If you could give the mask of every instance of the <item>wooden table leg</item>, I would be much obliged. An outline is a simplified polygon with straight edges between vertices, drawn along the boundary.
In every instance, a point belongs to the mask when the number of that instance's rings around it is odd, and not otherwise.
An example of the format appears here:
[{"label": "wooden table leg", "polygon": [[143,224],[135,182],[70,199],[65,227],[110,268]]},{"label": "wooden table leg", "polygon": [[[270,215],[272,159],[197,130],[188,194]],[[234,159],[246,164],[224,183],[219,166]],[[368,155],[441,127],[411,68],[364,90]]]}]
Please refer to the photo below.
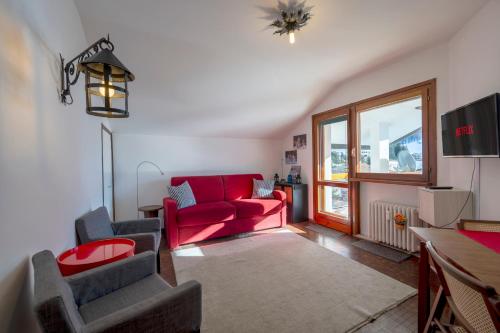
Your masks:
[{"label": "wooden table leg", "polygon": [[428,332],[432,325],[432,322],[434,318],[441,318],[444,309],[446,304],[446,299],[443,293],[443,288],[441,285],[436,295],[434,303],[430,312],[428,318],[425,328],[424,327],[424,332]]},{"label": "wooden table leg", "polygon": [[429,314],[430,306],[430,288],[429,279],[430,275],[429,256],[424,242],[420,242],[420,253],[419,268],[418,291],[418,333],[423,333],[424,332]]}]

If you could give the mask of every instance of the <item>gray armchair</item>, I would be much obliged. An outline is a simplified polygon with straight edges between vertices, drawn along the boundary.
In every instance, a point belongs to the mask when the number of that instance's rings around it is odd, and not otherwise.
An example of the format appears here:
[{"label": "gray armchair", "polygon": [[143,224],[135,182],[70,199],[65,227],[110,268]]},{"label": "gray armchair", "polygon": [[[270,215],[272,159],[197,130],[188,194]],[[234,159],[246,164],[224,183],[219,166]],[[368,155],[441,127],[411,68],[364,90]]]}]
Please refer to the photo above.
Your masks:
[{"label": "gray armchair", "polygon": [[159,248],[161,237],[161,230],[159,218],[150,218],[117,222],[111,222],[106,207],[99,207],[99,208],[84,215],[76,220],[76,229],[80,243],[83,244],[93,241],[118,237],[131,239],[136,242],[135,254],[150,250],[157,254],[157,271],[160,272],[160,259]]},{"label": "gray armchair", "polygon": [[201,285],[193,280],[173,288],[155,272],[155,254],[150,251],[68,277],[62,277],[52,252],[45,250],[34,255],[32,259],[34,268],[35,290],[35,310],[41,326],[45,332],[79,332],[83,333],[104,332],[199,332],[201,321]]}]

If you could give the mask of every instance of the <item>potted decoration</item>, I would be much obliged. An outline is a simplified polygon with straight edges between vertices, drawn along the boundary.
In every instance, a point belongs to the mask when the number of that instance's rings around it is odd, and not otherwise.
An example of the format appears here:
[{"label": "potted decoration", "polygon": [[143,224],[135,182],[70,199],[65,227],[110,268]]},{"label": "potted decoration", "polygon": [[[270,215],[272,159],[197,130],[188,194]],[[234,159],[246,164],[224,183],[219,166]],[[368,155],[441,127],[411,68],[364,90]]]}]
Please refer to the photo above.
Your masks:
[{"label": "potted decoration", "polygon": [[393,218],[394,222],[396,228],[400,230],[404,230],[405,226],[406,226],[407,220],[406,216],[400,213],[396,213]]}]

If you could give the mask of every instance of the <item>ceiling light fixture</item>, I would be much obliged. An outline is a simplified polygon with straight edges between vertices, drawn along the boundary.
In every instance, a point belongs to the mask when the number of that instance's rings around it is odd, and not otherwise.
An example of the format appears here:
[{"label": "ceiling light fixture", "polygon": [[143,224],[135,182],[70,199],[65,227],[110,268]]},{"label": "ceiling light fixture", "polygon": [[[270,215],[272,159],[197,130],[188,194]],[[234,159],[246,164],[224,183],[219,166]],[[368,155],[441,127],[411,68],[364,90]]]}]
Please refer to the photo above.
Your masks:
[{"label": "ceiling light fixture", "polygon": [[295,32],[300,31],[307,23],[312,16],[311,11],[312,7],[306,7],[305,1],[299,3],[295,0],[290,0],[287,4],[278,0],[278,6],[276,9],[279,14],[277,18],[269,26],[278,29],[274,31],[274,34],[279,34],[280,36],[284,34],[288,34],[290,44],[295,44]]},{"label": "ceiling light fixture", "polygon": [[61,91],[60,95],[62,104],[69,105],[73,103],[73,99],[69,87],[77,83],[80,73],[85,73],[86,112],[91,115],[110,118],[126,118],[129,116],[128,109],[128,91],[127,82],[135,80],[134,76],[113,54],[114,46],[108,38],[102,38],[94,43],[66,64],[61,55]]}]

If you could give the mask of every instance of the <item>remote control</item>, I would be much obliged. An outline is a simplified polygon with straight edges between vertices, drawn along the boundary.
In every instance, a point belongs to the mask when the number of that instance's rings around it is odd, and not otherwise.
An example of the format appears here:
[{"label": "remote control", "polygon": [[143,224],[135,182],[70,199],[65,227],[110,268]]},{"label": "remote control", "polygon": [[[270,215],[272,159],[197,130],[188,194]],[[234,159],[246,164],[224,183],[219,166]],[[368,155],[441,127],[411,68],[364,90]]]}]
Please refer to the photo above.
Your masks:
[{"label": "remote control", "polygon": [[454,188],[451,186],[429,186],[426,188],[430,189],[439,190],[449,190]]}]

